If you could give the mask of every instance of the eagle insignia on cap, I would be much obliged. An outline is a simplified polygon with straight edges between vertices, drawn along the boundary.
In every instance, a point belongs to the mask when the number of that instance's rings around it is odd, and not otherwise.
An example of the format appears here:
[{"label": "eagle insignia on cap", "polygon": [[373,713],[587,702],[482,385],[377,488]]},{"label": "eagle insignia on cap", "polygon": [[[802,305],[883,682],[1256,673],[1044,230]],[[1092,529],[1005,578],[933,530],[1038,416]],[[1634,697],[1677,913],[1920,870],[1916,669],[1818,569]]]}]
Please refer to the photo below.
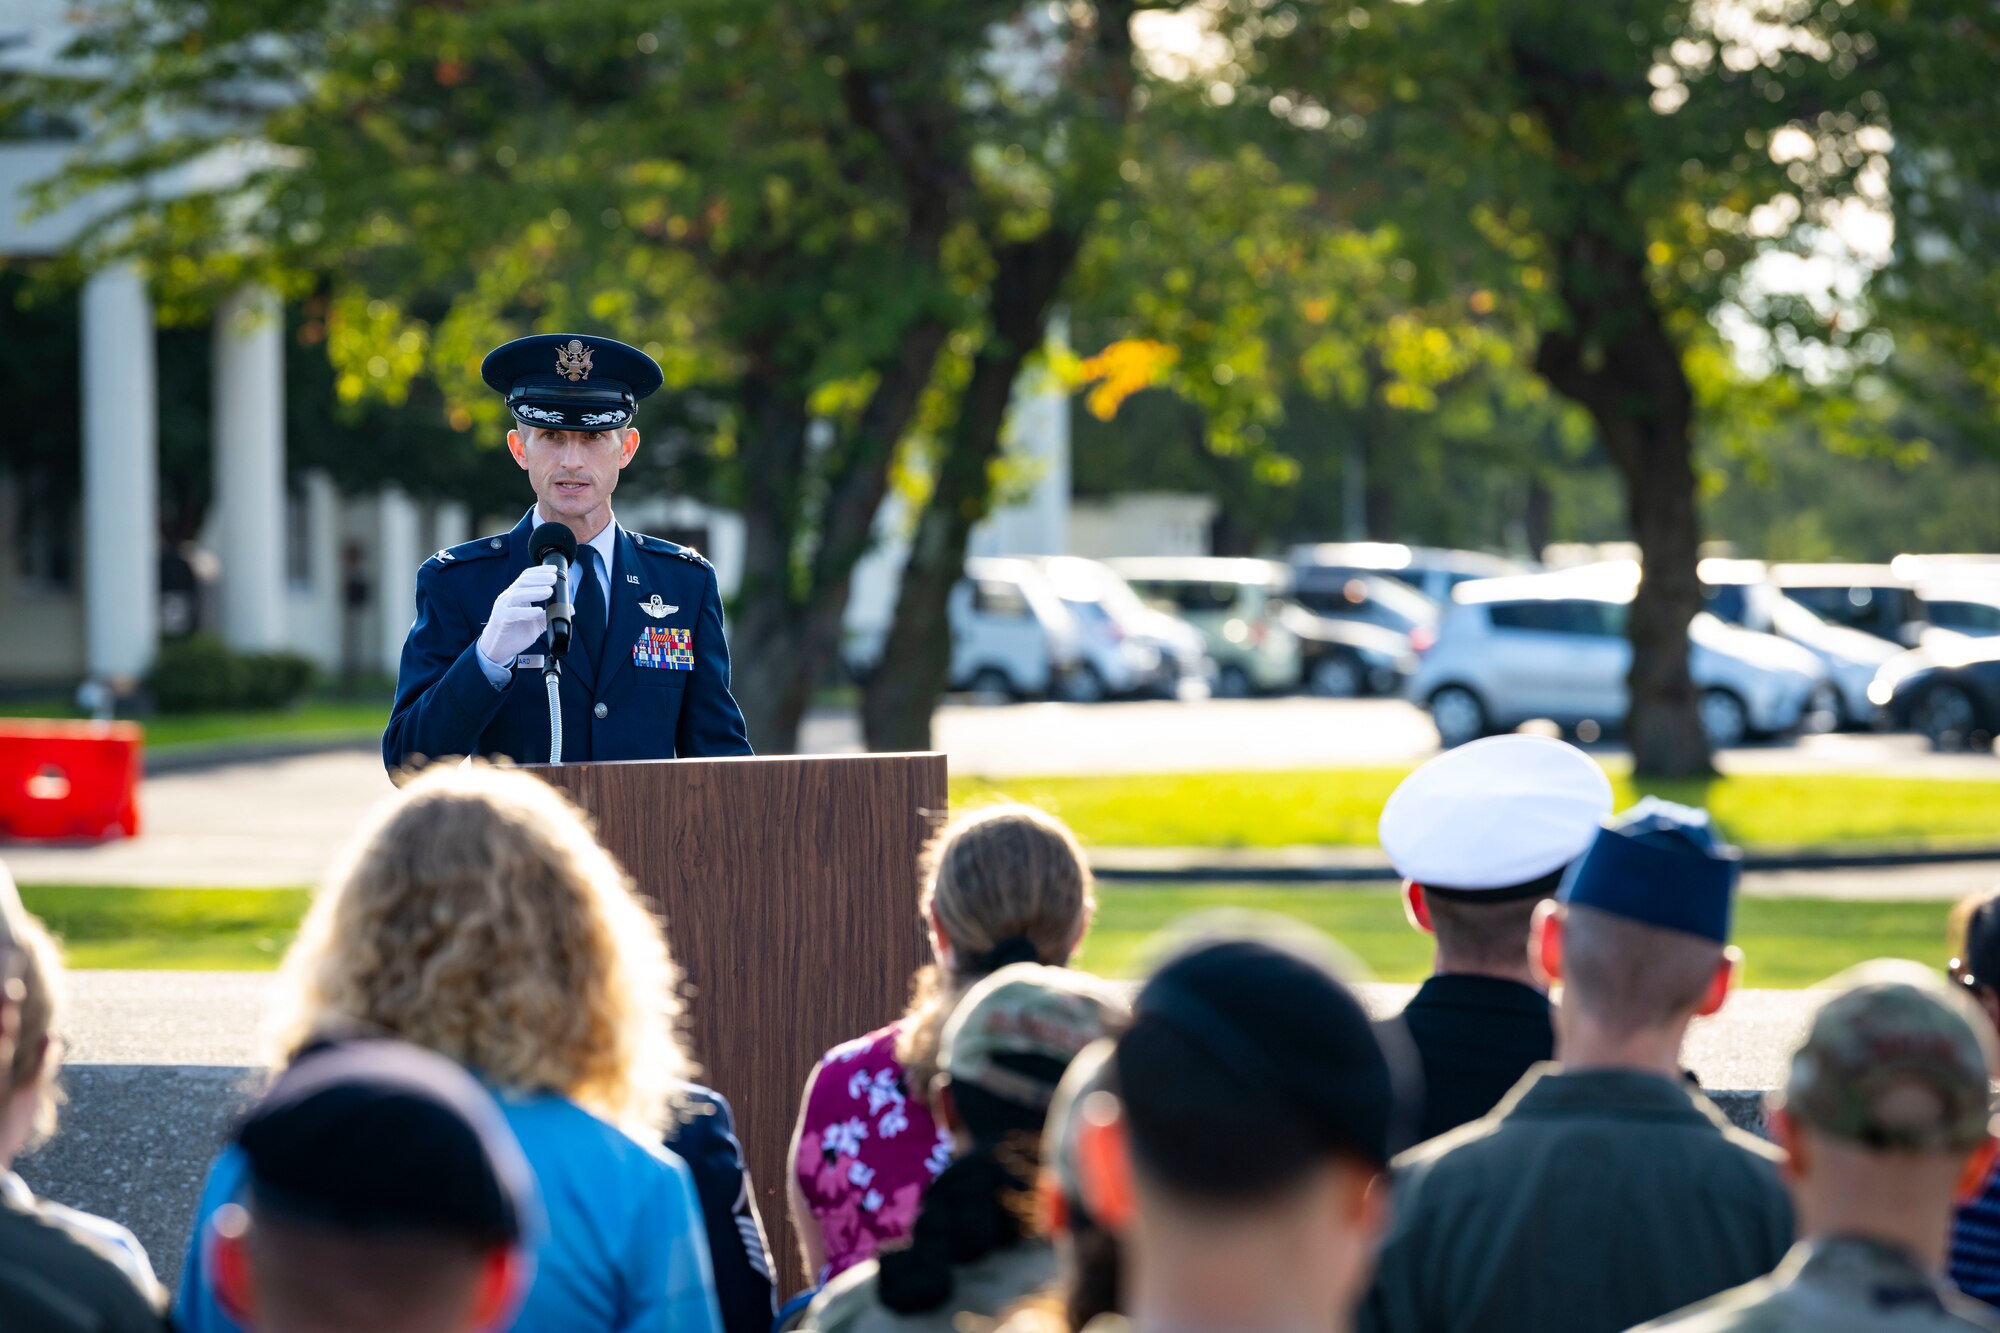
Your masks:
[{"label": "eagle insignia on cap", "polygon": [[580,339],[571,339],[567,344],[556,347],[556,372],[574,383],[588,378],[592,368],[592,353]]}]

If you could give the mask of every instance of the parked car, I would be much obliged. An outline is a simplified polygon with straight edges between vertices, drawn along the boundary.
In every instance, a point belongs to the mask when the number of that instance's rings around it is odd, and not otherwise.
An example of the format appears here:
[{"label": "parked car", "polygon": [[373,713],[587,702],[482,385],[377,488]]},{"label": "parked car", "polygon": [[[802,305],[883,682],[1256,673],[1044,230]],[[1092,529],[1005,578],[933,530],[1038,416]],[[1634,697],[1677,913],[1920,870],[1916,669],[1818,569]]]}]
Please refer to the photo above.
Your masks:
[{"label": "parked car", "polygon": [[[1371,694],[1398,694],[1417,665],[1412,634],[1362,619],[1318,614],[1292,603],[1284,611],[1285,622],[1300,642],[1300,684],[1316,697],[1345,698]],[[1428,644],[1434,631],[1425,625],[1414,631]]]},{"label": "parked car", "polygon": [[1896,574],[1889,565],[1780,563],[1769,566],[1770,581],[1788,596],[1829,622],[1864,632],[1906,648],[1919,646],[1930,623],[1927,608],[1911,581]]},{"label": "parked car", "polygon": [[1398,580],[1441,605],[1449,602],[1453,588],[1472,580],[1531,572],[1529,565],[1481,552],[1377,542],[1339,542],[1294,546],[1290,559],[1295,569],[1323,571],[1336,575],[1371,574]]},{"label": "parked car", "polygon": [[1089,664],[1101,657],[1121,656],[1139,678],[1130,688],[1120,688],[1105,680],[1111,695],[1142,694],[1174,698],[1210,687],[1212,668],[1201,633],[1181,618],[1149,607],[1115,571],[1099,561],[1073,556],[1042,557],[1035,562],[1080,624],[1094,651],[1086,655]]},{"label": "parked car", "polygon": [[1216,666],[1215,693],[1229,698],[1297,687],[1301,679],[1301,646],[1298,634],[1285,623],[1290,570],[1279,562],[1244,558],[1208,557],[1135,557],[1105,561],[1151,607],[1181,617],[1201,634],[1206,653]]},{"label": "parked car", "polygon": [[1711,558],[1702,560],[1697,568],[1708,612],[1727,623],[1787,639],[1815,654],[1826,668],[1832,688],[1828,699],[1835,727],[1852,728],[1869,725],[1876,713],[1867,693],[1879,669],[1902,650],[1877,636],[1826,621],[1801,603],[1789,598],[1771,582],[1762,561]]},{"label": "parked car", "polygon": [[1881,708],[1883,725],[1895,729],[1913,729],[1926,737],[1935,749],[1989,748],[2000,733],[2000,638],[1987,637],[1905,652],[1884,666],[1871,687],[1869,696]]},{"label": "parked car", "polygon": [[1926,608],[1928,621],[1934,628],[1977,638],[2000,635],[2000,576],[1922,583],[1918,584],[1918,593]]},{"label": "parked car", "polygon": [[1294,566],[1293,599],[1315,615],[1361,621],[1411,635],[1422,629],[1434,629],[1439,619],[1440,604],[1403,583],[1380,575],[1359,573],[1335,566]]},{"label": "parked car", "polygon": [[[1461,587],[1407,689],[1410,698],[1428,707],[1444,745],[1453,746],[1536,719],[1549,719],[1565,727],[1610,730],[1622,724],[1627,710],[1631,650],[1626,635],[1626,614],[1638,581],[1635,566],[1617,565],[1475,582]],[[1690,624],[1690,667],[1699,690],[1702,721],[1712,745],[1723,749],[1755,736],[1786,734],[1800,728],[1827,681],[1824,667],[1809,651],[1774,636],[1733,627],[1703,612]]]},{"label": "parked car", "polygon": [[1052,698],[1084,702],[1134,688],[1141,674],[1122,652],[1101,652],[1040,570],[1024,559],[968,559],[965,578],[953,587],[947,603],[952,642],[949,687],[994,699]]}]

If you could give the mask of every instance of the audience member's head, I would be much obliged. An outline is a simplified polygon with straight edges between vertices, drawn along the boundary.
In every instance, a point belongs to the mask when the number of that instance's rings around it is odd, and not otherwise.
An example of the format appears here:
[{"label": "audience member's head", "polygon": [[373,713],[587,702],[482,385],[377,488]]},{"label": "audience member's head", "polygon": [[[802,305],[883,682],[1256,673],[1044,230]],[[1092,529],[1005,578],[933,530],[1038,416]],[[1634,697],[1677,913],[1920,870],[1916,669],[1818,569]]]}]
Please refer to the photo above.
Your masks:
[{"label": "audience member's head", "polygon": [[1097,1092],[1115,1100],[1117,1087],[1114,1075],[1115,1040],[1108,1039],[1092,1044],[1073,1061],[1050,1106],[1042,1148],[1040,1225],[1055,1246],[1059,1266],[1050,1325],[1069,1330],[1080,1330],[1097,1317],[1122,1311],[1120,1242],[1092,1213],[1087,1199],[1082,1152],[1085,1104]]},{"label": "audience member's head", "polygon": [[1952,907],[1947,924],[1947,942],[1950,953],[1949,970],[1952,979],[1967,991],[1986,1016],[1989,1023],[2000,1029],[2000,888],[1979,891],[1963,897]]},{"label": "audience member's head", "polygon": [[16,938],[18,924],[27,914],[12,876],[4,862],[0,862],[0,1067],[9,1066],[13,1060],[20,1019],[20,1008],[25,996],[25,985],[21,978],[24,961]]},{"label": "audience member's head", "polygon": [[24,1149],[54,1134],[61,1097],[56,1081],[61,1068],[61,1043],[57,1027],[65,991],[65,975],[60,948],[42,924],[24,909],[16,911],[8,929],[12,939],[18,995],[12,1056],[4,1067],[4,1088],[0,1088],[0,1167],[6,1167]]},{"label": "audience member's head", "polygon": [[1081,1107],[1085,1193],[1089,1211],[1124,1241],[1125,1312],[1136,1321],[1238,1329],[1344,1327],[1364,1292],[1387,1213],[1380,1182],[1416,1113],[1414,1059],[1398,1026],[1377,1027],[1337,975],[1331,953],[1293,935],[1213,938],[1185,947],[1162,965],[1140,991],[1110,1070],[1117,1092],[1093,1091]]},{"label": "audience member's head", "polygon": [[472,1333],[506,1326],[528,1284],[531,1234],[542,1224],[533,1176],[496,1103],[467,1072],[443,1057],[401,1042],[362,1041],[314,1047],[289,1068],[239,1126],[234,1137],[249,1167],[244,1195],[215,1216],[208,1237],[216,1292],[235,1320],[255,1333]]},{"label": "audience member's head", "polygon": [[925,850],[921,911],[928,926],[936,962],[920,973],[898,1051],[912,1089],[924,1093],[937,1069],[937,1050],[946,1018],[966,991],[981,978],[1013,963],[1066,964],[1079,946],[1094,910],[1093,884],[1086,860],[1072,833],[1056,818],[1026,805],[1000,804],[965,814],[947,825]]},{"label": "audience member's head", "polygon": [[1018,1244],[1027,1234],[1044,1124],[1062,1077],[1078,1054],[1116,1029],[1126,1008],[1111,987],[1089,975],[1032,962],[1006,966],[974,986],[950,1015],[943,1034],[933,1094],[940,1118],[957,1139],[957,1156],[926,1192],[907,1247],[882,1252],[878,1290],[883,1306],[900,1314],[940,1310],[953,1292],[952,1268]]},{"label": "audience member's head", "polygon": [[1942,1272],[1955,1202],[1967,1187],[1976,1189],[1992,1165],[1994,1144],[1989,1090],[1997,1052],[1990,1028],[1967,997],[1916,964],[1883,961],[1859,966],[1828,984],[1840,992],[1820,1007],[1792,1061],[1784,1088],[1772,1098],[1772,1135],[1789,1154],[1788,1172],[1804,1237],[1871,1238],[1901,1249],[1932,1272]]},{"label": "audience member's head", "polygon": [[1424,764],[1398,785],[1384,808],[1377,833],[1382,847],[1405,884],[1405,909],[1413,925],[1436,938],[1436,971],[1529,979],[1528,939],[1536,906],[1556,893],[1565,870],[1585,851],[1612,806],[1611,786],[1602,769],[1579,749],[1554,739],[1513,734],[1484,739],[1450,750]]},{"label": "audience member's head", "polygon": [[675,1082],[693,1073],[678,1039],[677,975],[658,924],[573,805],[548,785],[528,775],[478,764],[430,769],[389,799],[346,852],[308,915],[283,967],[273,1026],[275,1064],[282,1065],[318,1034],[331,1031],[395,1037],[446,1055],[501,1088],[551,1091],[634,1130],[664,1126]]},{"label": "audience member's head", "polygon": [[1705,812],[1649,798],[1603,829],[1567,877],[1557,901],[1538,912],[1535,955],[1546,976],[1563,984],[1563,1002],[1557,1012],[1558,1054],[1566,1066],[1616,1065],[1676,1072],[1680,1046],[1690,1020],[1719,1011],[1733,982],[1738,955],[1728,944],[1739,857],[1716,838]]}]

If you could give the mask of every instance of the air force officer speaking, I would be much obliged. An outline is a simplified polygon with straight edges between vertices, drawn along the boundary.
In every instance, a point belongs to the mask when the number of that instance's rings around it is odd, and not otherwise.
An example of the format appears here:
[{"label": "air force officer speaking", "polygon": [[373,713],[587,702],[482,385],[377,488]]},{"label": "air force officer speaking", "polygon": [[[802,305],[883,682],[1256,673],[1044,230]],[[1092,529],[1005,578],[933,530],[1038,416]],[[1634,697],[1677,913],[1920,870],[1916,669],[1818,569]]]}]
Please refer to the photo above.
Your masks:
[{"label": "air force officer speaking", "polygon": [[645,352],[608,338],[562,334],[520,338],[489,353],[481,369],[486,383],[504,396],[515,426],[507,435],[508,450],[531,484],[536,504],[510,532],[439,550],[417,573],[416,616],[402,651],[393,713],[383,738],[384,761],[392,773],[423,760],[476,755],[527,763],[745,755],[751,752],[741,711],[730,692],[729,658],[715,570],[697,551],[620,527],[612,513],[611,494],[641,443],[633,422],[636,403],[659,388],[663,373]]}]

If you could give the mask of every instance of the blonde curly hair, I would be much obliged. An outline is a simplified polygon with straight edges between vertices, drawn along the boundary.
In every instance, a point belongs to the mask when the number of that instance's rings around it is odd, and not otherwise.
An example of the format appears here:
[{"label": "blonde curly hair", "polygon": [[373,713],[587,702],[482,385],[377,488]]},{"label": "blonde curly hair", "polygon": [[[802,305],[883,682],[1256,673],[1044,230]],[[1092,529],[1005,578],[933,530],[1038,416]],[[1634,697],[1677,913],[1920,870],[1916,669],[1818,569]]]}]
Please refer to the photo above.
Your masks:
[{"label": "blonde curly hair", "polygon": [[269,1064],[280,1069],[319,1034],[357,1030],[397,1037],[442,1053],[505,1090],[555,1092],[634,1133],[658,1133],[670,1122],[678,1084],[697,1073],[682,1041],[679,979],[659,922],[635,894],[629,879],[594,837],[587,817],[561,794],[529,775],[475,763],[431,768],[382,805],[343,853],[283,962],[265,1046]]}]

